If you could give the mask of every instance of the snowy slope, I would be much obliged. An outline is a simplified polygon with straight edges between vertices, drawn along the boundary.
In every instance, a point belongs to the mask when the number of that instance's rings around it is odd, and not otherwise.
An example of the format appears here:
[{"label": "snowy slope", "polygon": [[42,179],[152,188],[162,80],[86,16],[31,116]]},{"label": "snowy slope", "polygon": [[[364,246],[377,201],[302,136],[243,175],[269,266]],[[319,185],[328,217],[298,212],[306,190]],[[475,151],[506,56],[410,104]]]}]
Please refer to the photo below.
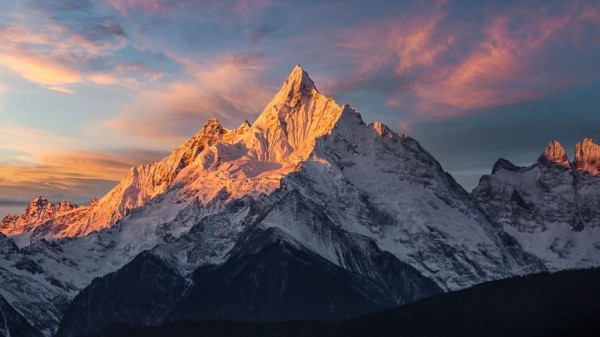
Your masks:
[{"label": "snowy slope", "polygon": [[7,218],[0,226],[0,232],[10,236],[36,230],[33,240],[80,236],[84,236],[112,225],[137,208],[167,191],[173,184],[179,199],[198,198],[202,204],[229,200],[247,195],[257,196],[262,193],[269,193],[278,187],[280,178],[294,170],[299,162],[305,159],[312,150],[316,139],[330,132],[342,109],[331,99],[320,94],[309,77],[300,67],[296,66],[279,91],[252,126],[246,121],[238,129],[229,130],[220,125],[216,119],[210,119],[198,133],[160,162],[133,167],[119,184],[96,203],[65,215],[47,212],[43,217],[21,217],[17,219]]},{"label": "snowy slope", "polygon": [[325,211],[333,221],[348,232],[359,234],[374,240],[380,248],[393,254],[402,261],[408,263],[425,275],[437,281],[442,288],[449,290],[461,288],[483,281],[537,270],[539,266],[534,259],[504,241],[503,234],[488,223],[471,198],[413,138],[396,134],[380,123],[365,125],[358,113],[346,105],[342,116],[330,136],[320,139],[310,159],[302,164],[302,169],[285,180],[286,189],[296,189],[318,204],[326,205]]}]

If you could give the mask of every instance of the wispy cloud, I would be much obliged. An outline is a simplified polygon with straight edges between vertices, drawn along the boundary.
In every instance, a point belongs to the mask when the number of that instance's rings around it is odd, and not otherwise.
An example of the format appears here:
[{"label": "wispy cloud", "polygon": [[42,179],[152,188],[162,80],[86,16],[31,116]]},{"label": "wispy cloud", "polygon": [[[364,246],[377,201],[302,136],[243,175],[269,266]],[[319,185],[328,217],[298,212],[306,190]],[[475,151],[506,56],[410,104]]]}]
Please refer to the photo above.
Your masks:
[{"label": "wispy cloud", "polygon": [[115,186],[116,182],[111,180],[97,179],[82,177],[76,177],[72,174],[58,171],[53,167],[49,166],[25,167],[6,167],[0,166],[0,196],[21,199],[30,199],[38,195],[45,195],[49,197],[56,195],[61,195],[61,198],[70,199],[90,199],[95,196],[100,197]]},{"label": "wispy cloud", "polygon": [[119,82],[119,81],[116,77],[111,74],[107,73],[94,73],[87,76],[88,80],[93,83],[105,85],[114,84]]},{"label": "wispy cloud", "polygon": [[119,134],[130,138],[153,139],[159,142],[169,141],[171,144],[182,141],[196,132],[209,117],[216,117],[224,124],[232,127],[245,116],[249,118],[255,117],[267,102],[273,91],[266,88],[259,79],[264,65],[260,57],[249,55],[240,56],[228,55],[218,57],[212,62],[201,64],[189,59],[176,56],[186,69],[190,79],[173,82],[161,88],[140,91],[137,96],[121,113],[119,117],[109,120],[107,125]]},{"label": "wispy cloud", "polygon": [[[0,67],[11,71],[26,80],[38,84],[44,88],[65,93],[74,93],[72,85],[84,82],[85,78],[82,73],[87,72],[96,62],[127,46],[128,40],[123,28],[113,17],[95,14],[93,3],[87,0],[79,1],[56,0],[40,2],[27,0],[18,4],[22,14],[28,13],[32,16],[23,16],[16,22],[8,25],[0,26],[0,43],[3,47],[0,52]],[[28,20],[34,16],[36,20]]]},{"label": "wispy cloud", "polygon": [[0,43],[4,46],[0,51],[0,65],[29,81],[39,84],[43,87],[53,90],[61,88],[63,92],[72,92],[63,85],[77,83],[81,81],[81,76],[79,70],[71,66],[66,62],[55,57],[45,51],[37,51],[31,46],[47,46],[54,43],[48,34],[34,32],[23,26],[13,26],[0,27]]}]

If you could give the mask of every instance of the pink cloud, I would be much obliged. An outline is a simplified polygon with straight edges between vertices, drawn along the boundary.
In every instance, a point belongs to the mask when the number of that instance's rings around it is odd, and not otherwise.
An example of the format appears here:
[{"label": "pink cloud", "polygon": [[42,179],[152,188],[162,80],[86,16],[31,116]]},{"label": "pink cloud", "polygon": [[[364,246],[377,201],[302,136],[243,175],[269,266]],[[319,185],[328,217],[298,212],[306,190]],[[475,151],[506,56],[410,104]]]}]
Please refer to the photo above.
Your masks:
[{"label": "pink cloud", "polygon": [[[465,56],[460,62],[441,65],[435,73],[432,81],[416,84],[413,89],[422,101],[419,106],[425,114],[440,117],[467,114],[472,109],[509,104],[541,98],[558,90],[584,80],[577,74],[565,74],[558,79],[558,74],[562,75],[560,67],[555,67],[546,57],[548,45],[565,43],[565,37],[571,31],[577,31],[579,23],[575,21],[576,14],[568,13],[551,16],[544,16],[543,8],[535,20],[526,20],[532,17],[531,12],[518,9],[514,9],[495,18],[485,29],[485,36],[475,49]],[[517,25],[513,24],[515,19],[525,22]]]},{"label": "pink cloud", "polygon": [[339,34],[337,56],[349,57],[359,64],[359,72],[366,73],[394,64],[398,75],[415,67],[432,65],[439,55],[446,51],[453,43],[453,36],[438,34],[439,25],[448,14],[438,5],[429,12],[420,16],[410,12],[394,18],[370,23],[366,25],[342,30]]},{"label": "pink cloud", "polygon": [[478,109],[516,103],[545,97],[565,88],[597,78],[598,72],[584,62],[574,72],[572,67],[562,67],[559,60],[553,59],[553,48],[571,48],[575,46],[581,50],[572,50],[573,55],[600,44],[600,39],[590,29],[597,31],[600,25],[600,6],[590,2],[566,4],[558,10],[542,6],[538,8],[515,6],[503,12],[491,12],[482,33],[472,28],[468,22],[456,20],[442,3],[428,12],[421,14],[409,13],[403,16],[342,30],[332,57],[350,60],[354,70],[352,78],[343,80],[343,89],[362,86],[383,76],[394,77],[399,86],[383,89],[388,92],[387,103],[389,107],[408,109],[413,111],[408,125],[416,120],[435,118],[448,118],[472,113]]}]

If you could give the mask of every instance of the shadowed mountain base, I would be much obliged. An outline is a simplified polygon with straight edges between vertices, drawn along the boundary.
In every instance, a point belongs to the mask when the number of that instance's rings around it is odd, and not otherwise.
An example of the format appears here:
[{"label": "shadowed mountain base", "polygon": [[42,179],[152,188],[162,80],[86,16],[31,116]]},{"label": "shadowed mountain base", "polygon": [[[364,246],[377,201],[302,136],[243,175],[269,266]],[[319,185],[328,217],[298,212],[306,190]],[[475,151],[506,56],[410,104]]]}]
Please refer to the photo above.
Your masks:
[{"label": "shadowed mountain base", "polygon": [[315,337],[358,336],[498,336],[594,336],[600,327],[600,275],[600,269],[566,271],[553,274],[546,273],[486,283],[461,291],[440,295],[418,302],[349,320],[333,322],[315,321],[294,321],[278,323],[256,323],[219,321],[175,322],[155,327],[146,327],[118,324],[110,326],[94,337],[144,336],[151,337],[179,336],[184,337],[209,336],[213,337],[240,336],[282,337],[309,336]]}]

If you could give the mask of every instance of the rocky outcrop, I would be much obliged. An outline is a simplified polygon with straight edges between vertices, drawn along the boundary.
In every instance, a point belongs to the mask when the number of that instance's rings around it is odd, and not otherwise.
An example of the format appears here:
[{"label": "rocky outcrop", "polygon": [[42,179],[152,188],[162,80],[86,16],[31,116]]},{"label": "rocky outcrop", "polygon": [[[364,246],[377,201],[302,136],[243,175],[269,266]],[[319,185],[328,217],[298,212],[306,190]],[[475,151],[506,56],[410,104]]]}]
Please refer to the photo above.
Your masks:
[{"label": "rocky outcrop", "polygon": [[592,139],[586,137],[583,141],[576,144],[575,151],[574,164],[577,170],[581,172],[587,173],[591,175],[600,175],[600,146],[594,143]]},{"label": "rocky outcrop", "polygon": [[68,201],[64,201],[54,204],[44,197],[40,196],[35,198],[28,204],[23,212],[19,215],[7,215],[0,223],[0,233],[7,235],[16,235],[25,232],[31,232],[41,225],[57,217],[72,211],[78,208],[78,206]]},{"label": "rocky outcrop", "polygon": [[539,158],[538,161],[548,163],[552,163],[563,167],[566,169],[570,169],[571,165],[565,151],[564,147],[557,141],[552,141],[548,143],[548,144],[545,150]]}]

